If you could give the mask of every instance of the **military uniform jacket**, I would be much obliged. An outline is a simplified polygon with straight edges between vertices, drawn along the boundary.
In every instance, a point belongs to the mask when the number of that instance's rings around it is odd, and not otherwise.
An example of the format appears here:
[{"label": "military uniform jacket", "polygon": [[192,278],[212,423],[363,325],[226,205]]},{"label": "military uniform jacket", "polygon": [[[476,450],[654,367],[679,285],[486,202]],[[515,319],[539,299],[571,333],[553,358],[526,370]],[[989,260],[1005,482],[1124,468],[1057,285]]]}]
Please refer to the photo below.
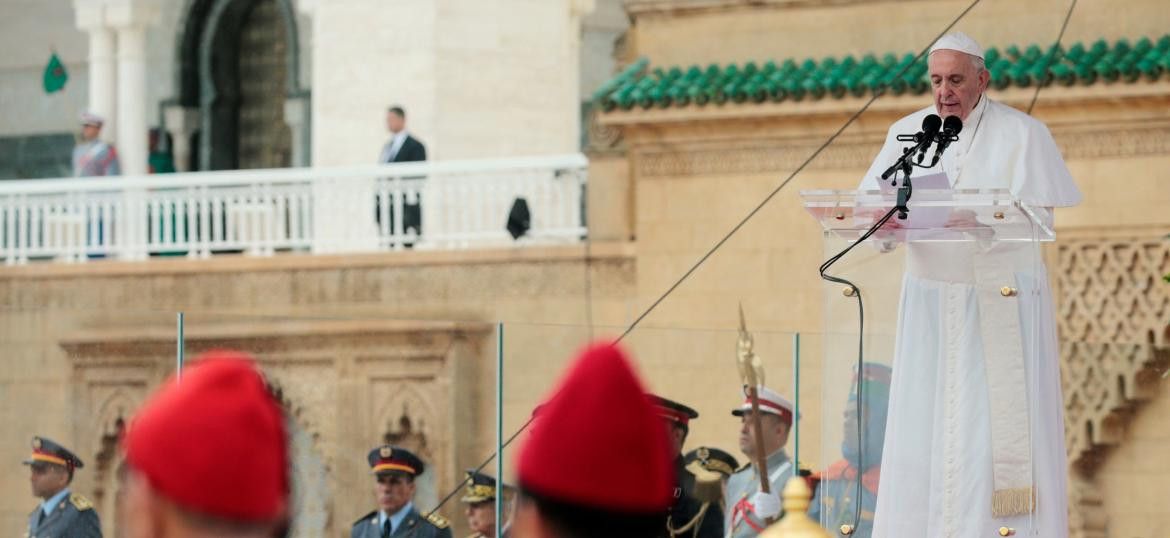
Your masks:
[{"label": "military uniform jacket", "polygon": [[30,515],[27,536],[31,538],[98,538],[102,536],[99,518],[88,499],[76,493],[72,493],[59,502],[52,512],[41,520],[42,508],[38,505]]},{"label": "military uniform jacket", "polygon": [[724,520],[722,507],[715,503],[703,503],[693,497],[695,477],[685,466],[683,458],[679,457],[675,460],[676,488],[674,494],[674,503],[671,508],[666,531],[662,536],[673,538],[722,538]]},{"label": "military uniform jacket", "polygon": [[[755,515],[747,505],[751,497],[760,490],[760,481],[754,465],[749,464],[743,467],[729,478],[724,510],[727,528],[726,535],[733,538],[755,537],[766,527],[766,522]],[[766,461],[770,491],[778,495],[794,473],[792,463],[782,449],[770,456]]]},{"label": "military uniform jacket", "polygon": [[[406,516],[390,536],[394,538],[452,538],[452,532],[446,519],[436,514],[432,515],[428,518],[424,518],[418,511],[412,508]],[[351,530],[351,538],[381,538],[381,528],[379,524],[378,511],[373,511],[355,522]]]},{"label": "military uniform jacket", "polygon": [[857,470],[846,460],[840,460],[829,467],[820,477],[820,482],[808,511],[810,518],[820,521],[823,527],[833,529],[845,524],[852,525],[857,524],[853,537],[860,538],[869,538],[872,534],[873,523],[880,473],[880,466],[874,466],[861,475],[861,501],[860,512],[857,511]]}]

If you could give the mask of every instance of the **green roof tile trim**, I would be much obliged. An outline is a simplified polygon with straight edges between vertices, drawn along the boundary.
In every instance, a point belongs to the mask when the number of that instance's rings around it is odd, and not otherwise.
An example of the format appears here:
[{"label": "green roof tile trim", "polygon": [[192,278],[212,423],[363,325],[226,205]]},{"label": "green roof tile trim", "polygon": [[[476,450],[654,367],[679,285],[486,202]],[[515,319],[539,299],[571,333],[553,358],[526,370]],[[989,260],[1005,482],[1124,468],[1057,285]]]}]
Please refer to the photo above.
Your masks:
[{"label": "green roof tile trim", "polygon": [[[870,54],[859,58],[851,56],[774,62],[680,67],[649,67],[649,60],[643,57],[602,85],[592,96],[604,110],[701,106],[711,103],[756,103],[868,96],[885,86],[889,93],[921,95],[931,91],[925,58],[916,62],[912,53],[898,55],[887,53],[880,57]],[[1029,87],[1049,82],[1064,86],[1157,80],[1170,72],[1170,34],[1157,39],[1143,38],[1133,43],[1125,38],[1112,43],[1102,40],[1063,47],[1032,45],[1022,49],[1018,46],[986,49],[986,64],[991,73],[990,86],[994,88]],[[895,76],[908,66],[904,74]]]}]

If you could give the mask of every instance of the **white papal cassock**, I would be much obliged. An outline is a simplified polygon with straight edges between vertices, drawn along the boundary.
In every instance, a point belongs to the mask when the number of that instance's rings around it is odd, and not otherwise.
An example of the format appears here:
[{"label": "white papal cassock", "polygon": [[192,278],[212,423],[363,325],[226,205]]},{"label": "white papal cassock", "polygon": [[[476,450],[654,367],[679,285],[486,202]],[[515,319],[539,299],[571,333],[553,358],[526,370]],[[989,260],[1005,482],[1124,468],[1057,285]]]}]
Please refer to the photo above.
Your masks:
[{"label": "white papal cassock", "polygon": [[[1066,462],[1058,356],[1051,293],[1037,249],[1026,243],[989,245],[974,242],[910,243],[901,298],[889,410],[873,536],[880,538],[994,537],[1001,526],[1016,528],[1017,536],[1061,537],[1067,535]],[[966,121],[959,139],[943,154],[942,165],[954,189],[1009,189],[1017,199],[1043,209],[1076,205],[1082,199],[1046,126],[1028,115],[982,96]],[[925,115],[936,113],[933,105],[899,120],[890,128],[885,144],[862,182],[861,189],[878,189],[877,176],[898,158],[904,145],[894,136],[918,131]],[[986,290],[998,290],[997,279],[1005,279],[1018,289],[1018,300],[995,303]]]}]

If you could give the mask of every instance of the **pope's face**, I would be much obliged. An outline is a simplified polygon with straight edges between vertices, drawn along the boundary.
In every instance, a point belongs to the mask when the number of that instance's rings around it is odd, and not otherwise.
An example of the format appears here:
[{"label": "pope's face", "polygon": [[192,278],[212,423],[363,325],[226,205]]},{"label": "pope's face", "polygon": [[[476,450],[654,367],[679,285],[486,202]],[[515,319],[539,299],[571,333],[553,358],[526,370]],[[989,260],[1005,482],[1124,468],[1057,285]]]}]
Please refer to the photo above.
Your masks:
[{"label": "pope's face", "polygon": [[936,109],[940,117],[957,116],[965,122],[987,87],[990,77],[987,70],[976,65],[977,58],[958,51],[948,50],[939,50],[929,55],[928,65]]}]

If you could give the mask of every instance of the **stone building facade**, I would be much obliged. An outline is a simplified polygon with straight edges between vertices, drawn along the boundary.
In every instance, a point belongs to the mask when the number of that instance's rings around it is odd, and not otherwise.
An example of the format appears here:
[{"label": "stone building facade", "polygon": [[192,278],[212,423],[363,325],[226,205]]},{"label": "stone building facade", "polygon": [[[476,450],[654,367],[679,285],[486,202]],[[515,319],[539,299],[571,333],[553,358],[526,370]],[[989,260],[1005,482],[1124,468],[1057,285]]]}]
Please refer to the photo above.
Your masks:
[{"label": "stone building facade", "polygon": [[[0,268],[0,337],[5,349],[0,378],[0,423],[9,433],[0,460],[17,462],[33,434],[47,435],[77,449],[92,467],[78,475],[77,489],[96,499],[111,531],[117,432],[150,388],[175,368],[176,312],[185,311],[186,356],[217,345],[254,351],[290,413],[296,458],[300,536],[343,536],[350,522],[373,508],[363,457],[369,446],[388,440],[419,448],[435,465],[419,496],[431,504],[493,451],[498,347],[504,355],[502,404],[505,436],[525,422],[575,348],[592,336],[618,335],[869,99],[830,91],[819,99],[713,102],[604,108],[600,96],[589,119],[591,242],[578,247],[452,252],[410,252],[341,256],[151,260]],[[1072,537],[1154,537],[1170,523],[1165,507],[1170,389],[1164,374],[1170,362],[1170,286],[1158,279],[1170,270],[1170,179],[1170,77],[1160,76],[1045,87],[1033,112],[1049,125],[1086,199],[1083,205],[1057,212],[1058,241],[1046,251],[1058,303],[1070,471]],[[741,303],[774,388],[794,395],[794,333],[801,332],[801,438],[789,445],[809,467],[822,467],[824,389],[819,382],[824,289],[815,272],[824,255],[818,225],[803,212],[796,189],[855,187],[893,119],[929,103],[929,96],[907,92],[881,98],[625,338],[652,390],[699,409],[687,446],[711,445],[735,452],[738,423],[727,413],[740,397],[732,358]],[[795,62],[915,51],[968,5],[960,1],[630,0],[623,3],[631,25],[617,54],[617,71],[633,65],[629,80],[651,77],[656,69]],[[957,27],[999,50],[1052,42],[1068,7],[1064,1],[984,0]],[[1158,40],[1170,31],[1170,14],[1158,0],[1081,1],[1069,25],[1066,44]],[[370,112],[313,106],[313,152],[364,161],[365,146],[319,145],[321,132],[357,130],[373,145],[380,123],[357,125],[384,104],[376,91],[339,82],[311,85],[316,104],[328,88]],[[0,473],[0,528],[18,533],[33,505],[22,473]],[[435,119],[451,95],[419,93],[422,137],[463,141],[474,152],[481,135]],[[328,2],[301,2],[299,18],[311,11],[314,38],[343,33],[351,13]],[[445,17],[453,4],[439,2],[418,31],[432,33],[475,17]],[[454,110],[534,111],[489,91],[480,105],[464,103]],[[312,65],[337,62],[358,45],[343,38],[313,55]],[[1008,85],[990,96],[1026,109],[1036,87]],[[453,45],[437,53],[415,51],[419,67],[443,57],[473,58]],[[431,83],[459,80],[461,72],[435,72]],[[552,40],[556,31],[548,27],[528,37]],[[460,525],[453,503],[443,512]]]}]

